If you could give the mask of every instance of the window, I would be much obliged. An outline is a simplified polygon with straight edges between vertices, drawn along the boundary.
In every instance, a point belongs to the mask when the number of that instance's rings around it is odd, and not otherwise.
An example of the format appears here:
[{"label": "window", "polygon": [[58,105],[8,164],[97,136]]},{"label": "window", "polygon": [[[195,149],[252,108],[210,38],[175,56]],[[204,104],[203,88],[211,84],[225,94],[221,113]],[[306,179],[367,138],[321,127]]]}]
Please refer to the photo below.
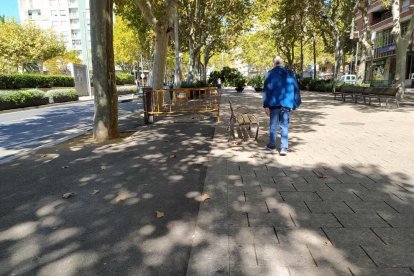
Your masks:
[{"label": "window", "polygon": [[404,9],[408,8],[410,4],[410,0],[403,0],[402,3],[402,9]]},{"label": "window", "polygon": [[57,16],[58,16],[58,11],[56,10],[51,10],[51,15],[52,17]]},{"label": "window", "polygon": [[66,16],[66,10],[60,10],[60,16]]},{"label": "window", "polygon": [[30,19],[35,18],[39,18],[41,15],[41,11],[38,9],[34,10],[28,10],[28,16]]},{"label": "window", "polygon": [[52,21],[52,27],[56,27],[55,28],[60,26],[60,22],[58,21]]}]

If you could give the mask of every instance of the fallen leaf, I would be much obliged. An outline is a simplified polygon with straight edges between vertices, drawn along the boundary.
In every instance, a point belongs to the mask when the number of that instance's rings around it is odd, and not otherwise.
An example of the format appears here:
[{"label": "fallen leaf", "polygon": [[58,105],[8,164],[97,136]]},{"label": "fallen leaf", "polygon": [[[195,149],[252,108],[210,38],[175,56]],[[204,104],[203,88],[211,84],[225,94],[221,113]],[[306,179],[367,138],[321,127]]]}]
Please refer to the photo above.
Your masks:
[{"label": "fallen leaf", "polygon": [[76,194],[73,193],[71,192],[67,193],[66,193],[62,195],[63,200],[64,199],[68,199]]},{"label": "fallen leaf", "polygon": [[206,201],[211,199],[209,195],[207,194],[203,194],[203,196],[202,194],[200,198],[201,200],[202,201]]},{"label": "fallen leaf", "polygon": [[160,219],[164,217],[165,215],[165,213],[161,211],[156,211],[156,218]]},{"label": "fallen leaf", "polygon": [[63,166],[60,168],[64,169],[69,168],[69,166]]},{"label": "fallen leaf", "polygon": [[95,195],[99,193],[100,191],[95,189],[94,191],[89,194],[91,195]]},{"label": "fallen leaf", "polygon": [[102,164],[101,169],[103,171],[107,169],[107,166],[103,165]]},{"label": "fallen leaf", "polygon": [[172,154],[168,157],[172,158],[176,158],[176,155],[174,154]]},{"label": "fallen leaf", "polygon": [[316,171],[316,173],[317,177],[323,179],[327,178],[327,177],[324,173],[320,171]]},{"label": "fallen leaf", "polygon": [[170,141],[168,140],[164,140],[164,142],[168,143]]},{"label": "fallen leaf", "polygon": [[115,198],[116,203],[121,203],[125,201],[126,200],[126,196],[124,195],[120,195]]}]

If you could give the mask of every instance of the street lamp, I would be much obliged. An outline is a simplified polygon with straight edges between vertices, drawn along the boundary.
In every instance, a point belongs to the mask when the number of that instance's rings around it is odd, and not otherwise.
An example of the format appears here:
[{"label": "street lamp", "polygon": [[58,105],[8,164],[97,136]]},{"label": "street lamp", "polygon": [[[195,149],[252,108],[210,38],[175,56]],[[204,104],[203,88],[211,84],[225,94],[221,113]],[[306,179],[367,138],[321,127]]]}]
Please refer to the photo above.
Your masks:
[{"label": "street lamp", "polygon": [[335,94],[336,90],[336,83],[338,64],[338,53],[340,44],[339,35],[339,31],[337,27],[329,16],[325,14],[323,14],[322,17],[323,19],[327,20],[330,26],[334,29],[335,35],[335,60],[334,64],[333,81],[333,91]]}]

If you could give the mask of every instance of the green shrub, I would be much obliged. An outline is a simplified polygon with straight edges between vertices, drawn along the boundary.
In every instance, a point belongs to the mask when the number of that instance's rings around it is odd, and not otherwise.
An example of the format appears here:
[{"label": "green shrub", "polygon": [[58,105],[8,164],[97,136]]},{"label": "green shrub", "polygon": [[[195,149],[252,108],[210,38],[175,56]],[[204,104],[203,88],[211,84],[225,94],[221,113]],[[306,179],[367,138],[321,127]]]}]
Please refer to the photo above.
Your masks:
[{"label": "green shrub", "polygon": [[4,110],[9,109],[18,108],[48,104],[49,100],[42,91],[35,89],[29,90],[4,91],[0,91],[0,110]]},{"label": "green shrub", "polygon": [[131,84],[135,84],[135,80],[134,75],[133,75],[126,73],[116,73],[116,84],[119,85]]},{"label": "green shrub", "polygon": [[207,82],[203,81],[197,81],[188,83],[188,82],[185,81],[181,83],[181,88],[202,88],[209,87],[209,84]]},{"label": "green shrub", "polygon": [[240,76],[238,77],[233,80],[234,82],[234,86],[238,88],[244,87],[246,84],[246,79],[244,77]]},{"label": "green shrub", "polygon": [[302,78],[304,79],[299,79],[298,81],[299,87],[301,90],[305,90],[309,89],[309,83],[314,79],[310,78]]},{"label": "green shrub", "polygon": [[42,75],[38,74],[12,74],[10,75],[0,74],[0,89],[10,89],[33,88],[39,88],[62,87],[74,87],[74,80],[72,77],[64,76]]},{"label": "green shrub", "polygon": [[53,89],[55,90],[50,90],[45,93],[45,96],[49,98],[49,102],[52,103],[60,103],[64,102],[77,101],[79,98],[77,94],[75,89]]},{"label": "green shrub", "polygon": [[118,95],[135,94],[137,91],[137,86],[135,85],[127,85],[123,86],[117,86],[117,89]]},{"label": "green shrub", "polygon": [[256,91],[258,92],[263,90],[265,77],[260,75],[259,75],[251,78],[248,82],[249,85],[253,86]]},{"label": "green shrub", "polygon": [[237,69],[228,67],[224,67],[221,71],[215,71],[211,73],[210,74],[209,83],[214,86],[217,84],[217,79],[220,78],[224,86],[236,86],[235,84],[235,80],[241,77],[243,77],[242,75]]}]

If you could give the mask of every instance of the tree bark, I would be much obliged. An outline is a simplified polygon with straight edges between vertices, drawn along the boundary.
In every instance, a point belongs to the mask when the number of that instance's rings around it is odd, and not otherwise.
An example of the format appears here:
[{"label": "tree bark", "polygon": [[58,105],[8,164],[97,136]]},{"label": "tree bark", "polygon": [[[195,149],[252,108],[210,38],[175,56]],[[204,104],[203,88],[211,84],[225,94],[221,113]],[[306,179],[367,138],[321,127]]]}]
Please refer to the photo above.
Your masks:
[{"label": "tree bark", "polygon": [[175,10],[174,23],[174,31],[175,51],[175,58],[176,62],[174,78],[174,84],[175,88],[180,88],[181,86],[181,62],[179,54],[179,49],[180,51],[179,44],[179,26],[178,13],[178,9],[176,6]]},{"label": "tree bark", "polygon": [[361,83],[365,81],[366,79],[366,73],[367,63],[368,57],[369,57],[373,58],[372,53],[372,52],[371,31],[369,22],[368,11],[369,5],[368,0],[358,0],[360,1],[359,5],[359,9],[362,15],[363,20],[366,27],[363,31],[362,38],[360,38],[361,46],[361,50],[362,56],[361,54],[360,64],[358,68],[358,82]]},{"label": "tree bark", "polygon": [[155,42],[154,63],[152,73],[153,71],[152,78],[152,84],[151,86],[155,89],[162,89],[163,87],[165,72],[165,68],[167,55],[168,45],[168,37],[167,28],[164,26],[159,26],[156,30]]},{"label": "tree bark", "polygon": [[91,34],[92,52],[95,105],[94,126],[93,132],[95,140],[99,142],[118,137],[119,133],[118,128],[118,98],[116,89],[115,72],[113,46],[113,0],[104,0],[100,1],[90,1],[90,16],[95,20],[91,20]]}]

